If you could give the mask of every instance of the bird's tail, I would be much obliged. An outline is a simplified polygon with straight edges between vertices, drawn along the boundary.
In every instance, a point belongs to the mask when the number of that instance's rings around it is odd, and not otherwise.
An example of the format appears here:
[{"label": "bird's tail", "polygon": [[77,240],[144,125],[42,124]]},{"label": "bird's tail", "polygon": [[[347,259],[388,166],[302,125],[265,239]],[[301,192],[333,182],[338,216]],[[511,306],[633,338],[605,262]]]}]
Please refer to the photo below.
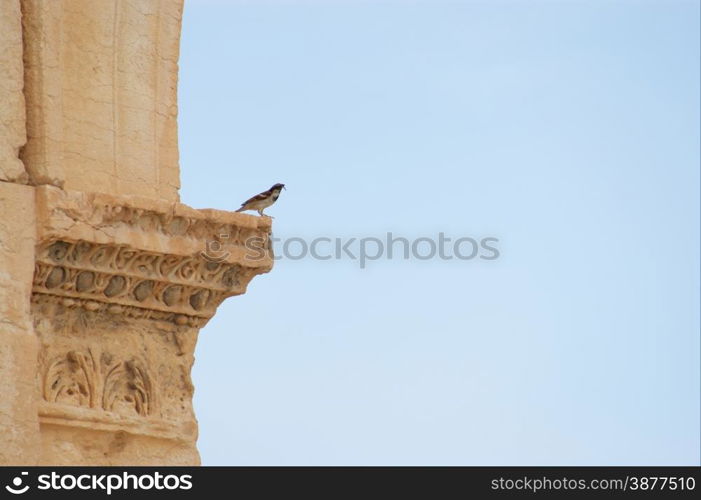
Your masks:
[{"label": "bird's tail", "polygon": [[241,208],[240,206],[240,208],[235,211],[237,212],[243,212],[245,209],[243,205]]}]

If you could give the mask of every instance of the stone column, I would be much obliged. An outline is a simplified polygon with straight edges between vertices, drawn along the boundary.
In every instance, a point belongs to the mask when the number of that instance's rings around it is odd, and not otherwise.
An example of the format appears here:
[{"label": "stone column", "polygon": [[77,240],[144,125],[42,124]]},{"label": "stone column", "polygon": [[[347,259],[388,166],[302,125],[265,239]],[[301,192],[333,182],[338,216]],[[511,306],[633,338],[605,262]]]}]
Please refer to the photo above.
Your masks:
[{"label": "stone column", "polygon": [[34,268],[34,252],[36,236],[34,188],[24,185],[29,178],[18,154],[26,139],[23,65],[22,60],[23,51],[20,6],[19,0],[2,0],[0,4],[0,212],[0,323],[0,377],[4,387],[0,401],[0,464],[36,464],[40,451],[39,428],[35,385],[37,352],[38,343],[33,331],[30,309],[31,285]]},{"label": "stone column", "polygon": [[4,214],[0,222],[0,379],[3,385],[2,396],[0,400],[0,464],[32,465],[37,462],[40,452],[38,409],[38,400],[36,392],[37,356],[38,342],[33,329],[33,322],[30,310],[31,284],[34,271],[34,251],[36,242],[35,193],[33,187],[0,181],[0,213]]},{"label": "stone column", "polygon": [[25,53],[25,93],[27,101],[27,143],[21,155],[34,184],[52,184],[70,189],[92,191],[97,184],[101,191],[116,194],[133,194],[170,200],[178,200],[179,177],[177,145],[177,64],[183,0],[22,0]]},{"label": "stone column", "polygon": [[0,205],[4,216],[0,227],[0,369],[7,391],[0,404],[0,464],[111,465],[183,465],[200,463],[196,448],[197,426],[192,407],[191,367],[198,333],[225,298],[244,293],[251,278],[273,268],[269,242],[270,219],[216,210],[196,210],[180,203],[176,116],[177,61],[183,0],[2,0],[0,6]]}]

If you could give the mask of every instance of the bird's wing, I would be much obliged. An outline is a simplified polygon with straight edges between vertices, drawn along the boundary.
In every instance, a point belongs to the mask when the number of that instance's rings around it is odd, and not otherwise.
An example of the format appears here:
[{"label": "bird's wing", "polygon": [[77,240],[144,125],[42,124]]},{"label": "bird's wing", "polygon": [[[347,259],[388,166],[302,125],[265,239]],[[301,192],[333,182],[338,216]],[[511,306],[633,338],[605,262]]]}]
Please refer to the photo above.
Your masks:
[{"label": "bird's wing", "polygon": [[265,200],[267,198],[271,195],[271,191],[267,190],[252,197],[244,202],[243,202],[241,206],[244,206],[252,202]]}]

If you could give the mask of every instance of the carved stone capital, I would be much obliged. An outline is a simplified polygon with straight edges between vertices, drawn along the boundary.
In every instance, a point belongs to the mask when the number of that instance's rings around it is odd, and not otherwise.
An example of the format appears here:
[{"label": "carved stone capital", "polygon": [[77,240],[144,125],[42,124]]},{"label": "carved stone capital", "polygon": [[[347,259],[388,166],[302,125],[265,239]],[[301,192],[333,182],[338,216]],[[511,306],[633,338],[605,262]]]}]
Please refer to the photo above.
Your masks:
[{"label": "carved stone capital", "polygon": [[71,439],[71,429],[82,428],[99,431],[103,437],[117,432],[117,445],[139,449],[139,439],[173,441],[193,451],[197,430],[191,403],[193,390],[190,374],[198,331],[215,313],[218,306],[225,298],[244,293],[253,276],[270,271],[273,263],[270,245],[271,219],[214,210],[196,210],[181,204],[136,197],[66,191],[52,186],[36,187],[37,237],[32,295],[32,313],[35,331],[41,343],[37,384],[40,399],[39,418],[41,425],[57,436],[57,442]]},{"label": "carved stone capital", "polygon": [[268,272],[272,266],[269,238],[271,219],[214,210],[195,210],[184,205],[135,197],[65,191],[51,186],[37,188],[38,241],[33,289],[34,300],[57,302],[69,308],[79,307],[89,311],[171,322],[177,325],[202,326],[213,316],[219,304],[228,297],[244,293],[249,282],[255,275]]}]

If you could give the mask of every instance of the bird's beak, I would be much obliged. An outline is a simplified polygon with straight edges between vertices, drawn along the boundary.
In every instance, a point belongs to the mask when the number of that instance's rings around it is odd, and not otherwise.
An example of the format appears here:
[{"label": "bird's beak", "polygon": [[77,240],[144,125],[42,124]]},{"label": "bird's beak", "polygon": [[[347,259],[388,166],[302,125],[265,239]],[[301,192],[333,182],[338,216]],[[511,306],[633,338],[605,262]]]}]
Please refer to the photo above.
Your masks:
[{"label": "bird's beak", "polygon": [[286,190],[286,188],[283,184],[283,189]]}]

